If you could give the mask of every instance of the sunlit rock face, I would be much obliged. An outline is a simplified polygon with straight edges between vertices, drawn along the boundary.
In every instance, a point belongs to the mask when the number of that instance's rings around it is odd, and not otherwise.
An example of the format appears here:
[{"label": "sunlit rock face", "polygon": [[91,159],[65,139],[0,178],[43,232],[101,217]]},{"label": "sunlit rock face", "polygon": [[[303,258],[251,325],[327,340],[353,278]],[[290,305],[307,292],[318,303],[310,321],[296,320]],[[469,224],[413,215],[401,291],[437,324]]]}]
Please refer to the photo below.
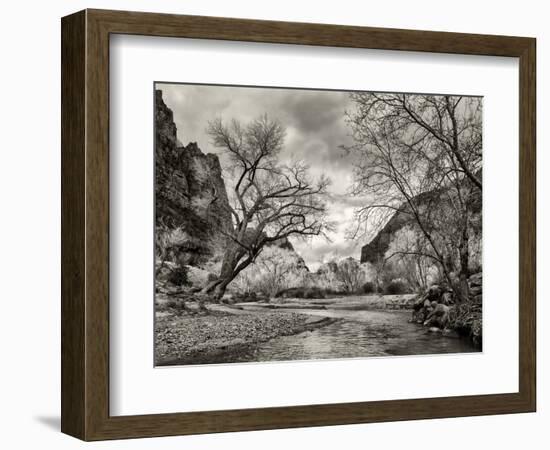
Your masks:
[{"label": "sunlit rock face", "polygon": [[[384,259],[385,255],[397,233],[406,226],[411,226],[416,229],[416,222],[409,206],[405,202],[376,234],[361,250],[361,263],[377,263]],[[472,194],[469,199],[468,208],[470,212],[470,252],[471,264],[476,267],[481,265],[482,200],[482,193],[478,190],[472,188]],[[422,212],[429,210],[431,215],[453,214],[445,203],[448,198],[444,189],[437,191],[428,191],[417,196],[412,199],[418,210]],[[482,174],[480,170],[476,175],[477,178],[482,179]]]}]

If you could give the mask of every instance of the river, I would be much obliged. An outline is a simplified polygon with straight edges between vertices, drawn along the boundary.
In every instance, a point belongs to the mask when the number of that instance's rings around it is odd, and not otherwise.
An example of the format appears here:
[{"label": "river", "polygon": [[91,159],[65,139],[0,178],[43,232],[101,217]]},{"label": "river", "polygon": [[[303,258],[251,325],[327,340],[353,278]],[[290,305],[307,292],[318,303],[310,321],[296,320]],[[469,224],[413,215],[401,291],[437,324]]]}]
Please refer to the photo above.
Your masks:
[{"label": "river", "polygon": [[480,351],[469,340],[444,336],[439,333],[429,332],[425,327],[409,322],[412,313],[408,310],[364,311],[350,311],[334,309],[305,310],[301,309],[294,312],[339,319],[329,325],[295,335],[279,337],[253,346],[237,355],[231,354],[231,362],[287,361],[294,360],[357,358],[383,356],[476,352]]}]

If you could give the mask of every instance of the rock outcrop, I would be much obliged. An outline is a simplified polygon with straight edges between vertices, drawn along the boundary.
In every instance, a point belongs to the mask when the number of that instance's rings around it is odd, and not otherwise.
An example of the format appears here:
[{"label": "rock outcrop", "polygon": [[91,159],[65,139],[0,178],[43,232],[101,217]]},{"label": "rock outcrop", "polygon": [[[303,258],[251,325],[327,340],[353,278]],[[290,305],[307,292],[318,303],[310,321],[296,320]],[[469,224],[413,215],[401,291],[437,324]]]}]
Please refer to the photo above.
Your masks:
[{"label": "rock outcrop", "polygon": [[[392,216],[380,231],[365,245],[361,248],[361,263],[375,263],[383,259],[395,234],[404,227],[416,223],[407,204],[403,204]],[[428,209],[437,211],[441,206],[442,191],[431,191],[420,194],[411,200],[419,210]],[[482,201],[481,192],[475,191],[470,201],[470,207],[473,218],[472,222],[476,224],[476,229],[473,234],[476,235],[481,232],[481,203]],[[481,179],[481,171],[477,175]]]},{"label": "rock outcrop", "polygon": [[203,153],[196,143],[190,143],[186,146],[181,146],[177,139],[177,130],[173,117],[173,111],[163,102],[162,91],[156,90],[155,125],[155,218],[157,231],[161,230],[181,228],[186,238],[171,257],[181,263],[194,265],[212,257],[224,247],[225,240],[222,231],[231,231],[232,223],[228,206],[228,200],[218,155]]},{"label": "rock outcrop", "polygon": [[[180,243],[170,250],[170,254],[167,259],[177,264],[200,267],[219,256],[224,251],[227,241],[226,235],[232,231],[232,221],[226,188],[218,156],[214,154],[204,154],[196,143],[189,143],[186,147],[179,143],[172,110],[164,103],[162,91],[156,90],[155,125],[155,217],[157,233],[178,229],[182,229],[183,237]],[[293,252],[295,251],[291,243],[286,237],[271,244]],[[303,259],[299,258],[305,270],[308,270]]]},{"label": "rock outcrop", "polygon": [[470,276],[468,280],[469,296],[469,301],[460,303],[456,302],[451,291],[443,286],[433,285],[423,294],[418,296],[413,305],[412,321],[425,326],[431,331],[440,331],[446,334],[455,333],[459,336],[469,337],[476,346],[482,347],[482,271]]}]

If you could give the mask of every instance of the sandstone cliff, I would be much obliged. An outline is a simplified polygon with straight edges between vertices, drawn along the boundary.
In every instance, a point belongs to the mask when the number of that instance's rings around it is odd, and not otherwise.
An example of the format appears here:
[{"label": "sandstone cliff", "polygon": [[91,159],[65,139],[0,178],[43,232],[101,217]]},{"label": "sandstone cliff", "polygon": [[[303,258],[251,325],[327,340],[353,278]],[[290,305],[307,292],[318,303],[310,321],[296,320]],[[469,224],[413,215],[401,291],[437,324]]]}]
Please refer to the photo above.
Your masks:
[{"label": "sandstone cliff", "polygon": [[[217,155],[203,153],[195,142],[183,147],[178,141],[172,110],[164,103],[162,91],[156,90],[155,123],[155,222],[157,234],[176,229],[182,229],[181,242],[171,248],[167,260],[183,265],[201,266],[208,262],[219,258],[226,245],[226,234],[232,230],[232,221],[226,188],[219,160]],[[293,244],[285,238],[272,244],[294,252]]]},{"label": "sandstone cliff", "polygon": [[215,255],[223,248],[225,240],[221,231],[230,231],[232,224],[228,207],[228,200],[219,159],[215,154],[204,154],[195,143],[190,143],[186,146],[181,146],[177,139],[177,130],[173,118],[173,111],[163,102],[162,91],[156,90],[155,127],[155,218],[157,230],[181,228],[186,237],[171,259],[177,259],[180,264],[199,264]]},{"label": "sandstone cliff", "polygon": [[[361,248],[361,263],[375,263],[383,259],[385,254],[389,247],[392,240],[397,232],[406,226],[415,223],[414,219],[409,212],[410,208],[404,204],[392,216],[377,234],[365,245]],[[429,191],[419,195],[412,200],[420,210],[427,208],[436,213],[444,214],[444,208],[442,208],[441,192]],[[475,191],[470,201],[469,208],[472,214],[472,226],[473,228],[472,239],[481,239],[481,220],[482,198],[480,191]],[[476,174],[481,179],[481,171]]]}]

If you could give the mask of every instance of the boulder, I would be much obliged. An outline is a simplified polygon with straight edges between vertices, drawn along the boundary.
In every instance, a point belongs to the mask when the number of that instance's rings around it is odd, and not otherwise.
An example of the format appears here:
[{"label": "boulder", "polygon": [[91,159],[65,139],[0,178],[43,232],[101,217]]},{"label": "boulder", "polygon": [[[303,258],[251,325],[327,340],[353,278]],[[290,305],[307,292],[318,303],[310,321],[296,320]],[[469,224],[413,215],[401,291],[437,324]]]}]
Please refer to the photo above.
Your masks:
[{"label": "boulder", "polygon": [[441,299],[441,303],[448,306],[455,303],[454,302],[453,296],[451,292],[446,292],[442,294]]},{"label": "boulder", "polygon": [[424,323],[424,326],[435,326],[439,328],[444,328],[447,324],[449,320],[449,315],[450,307],[443,304],[438,304],[428,315]]},{"label": "boulder", "polygon": [[432,285],[428,290],[427,294],[426,294],[428,299],[433,302],[434,301],[439,302],[441,296],[443,292],[443,289],[438,285]]},{"label": "boulder", "polygon": [[170,277],[173,271],[177,268],[177,264],[170,261],[166,261],[162,262],[157,259],[156,264],[156,272],[155,276],[158,284],[160,285],[166,283]]},{"label": "boulder", "polygon": [[471,286],[469,290],[471,296],[475,296],[481,294],[482,292],[482,287],[480,286]]},{"label": "boulder", "polygon": [[482,272],[480,272],[470,276],[468,280],[469,285],[473,287],[474,286],[482,286]]}]

